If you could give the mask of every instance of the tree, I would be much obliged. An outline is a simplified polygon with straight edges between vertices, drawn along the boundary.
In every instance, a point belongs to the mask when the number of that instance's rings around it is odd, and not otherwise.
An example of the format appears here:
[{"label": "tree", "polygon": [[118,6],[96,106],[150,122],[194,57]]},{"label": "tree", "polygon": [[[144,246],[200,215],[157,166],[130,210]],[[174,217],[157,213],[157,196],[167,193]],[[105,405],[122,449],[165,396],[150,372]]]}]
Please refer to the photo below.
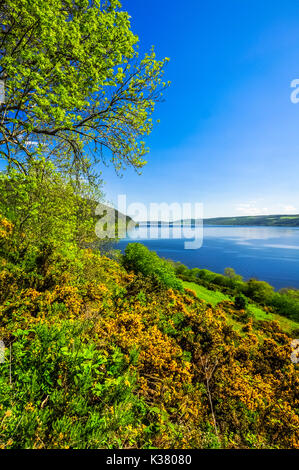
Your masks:
[{"label": "tree", "polygon": [[233,278],[234,278],[236,274],[234,269],[229,267],[228,267],[226,268],[225,268],[224,272],[225,276],[226,276],[232,279]]},{"label": "tree", "polygon": [[224,271],[225,276],[229,278],[230,279],[240,282],[243,280],[243,279],[241,275],[237,275],[234,269],[233,268],[227,267]]},{"label": "tree", "polygon": [[[151,117],[156,102],[160,100],[163,89],[169,84],[162,82],[163,68],[168,59],[156,60],[154,50],[139,59],[137,48],[138,37],[131,32],[128,12],[122,11],[118,0],[41,0],[2,0],[1,4],[0,55],[0,79],[5,81],[5,103],[0,104],[0,154],[10,165],[26,171],[26,163],[41,152],[62,168],[68,167],[89,175],[91,163],[106,159],[111,160],[118,171],[129,164],[138,169],[145,165],[144,156],[147,151],[143,137],[151,132],[153,123]],[[89,157],[83,156],[88,152]]]},{"label": "tree", "polygon": [[264,304],[269,303],[270,300],[273,295],[274,289],[272,286],[267,283],[263,281],[259,281],[255,279],[250,279],[247,284],[244,291],[244,294],[248,297],[257,302],[261,304]]},{"label": "tree", "polygon": [[239,310],[244,310],[246,308],[247,304],[247,299],[244,295],[240,294],[235,297],[235,301],[234,304],[236,309]]},{"label": "tree", "polygon": [[12,168],[5,172],[0,172],[0,214],[9,220],[13,227],[11,240],[12,244],[8,255],[16,261],[21,260],[29,256],[33,261],[41,252],[52,251],[56,249],[68,254],[77,248],[83,248],[99,242],[94,231],[95,219],[95,208],[102,195],[99,187],[94,187],[90,184],[82,182],[79,186],[69,176],[59,173],[52,163],[41,159],[32,162],[26,174]]},{"label": "tree", "polygon": [[192,277],[195,278],[199,278],[200,274],[200,271],[202,271],[198,268],[192,268],[194,269],[190,269],[190,271],[189,271]]},{"label": "tree", "polygon": [[175,262],[174,265],[176,275],[188,275],[188,270],[187,266],[186,266],[180,262]]},{"label": "tree", "polygon": [[167,287],[179,290],[183,290],[182,282],[176,278],[174,267],[170,263],[165,260],[160,258],[155,252],[151,251],[146,247],[139,243],[130,243],[126,246],[123,261],[123,265],[128,271],[132,271],[136,273],[140,273],[144,276],[156,279],[161,284]]},{"label": "tree", "polygon": [[295,321],[299,322],[299,299],[283,293],[276,293],[272,296],[270,305],[275,308],[276,312],[280,315],[290,318]]}]

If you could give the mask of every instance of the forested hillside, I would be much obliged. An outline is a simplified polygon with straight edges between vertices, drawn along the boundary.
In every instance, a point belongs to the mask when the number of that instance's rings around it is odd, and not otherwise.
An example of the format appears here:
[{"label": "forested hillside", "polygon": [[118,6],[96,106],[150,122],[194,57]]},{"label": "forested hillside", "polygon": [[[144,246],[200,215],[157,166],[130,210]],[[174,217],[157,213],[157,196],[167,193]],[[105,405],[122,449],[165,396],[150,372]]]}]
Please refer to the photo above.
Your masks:
[{"label": "forested hillside", "polygon": [[[264,226],[299,227],[299,215],[258,215],[256,216],[247,216],[225,217],[209,218],[203,219],[203,225],[246,226]],[[159,221],[153,221],[141,222],[140,225],[142,226],[146,225],[151,226],[161,225],[159,226],[171,226],[180,224],[184,224],[186,225],[191,224],[193,225],[202,221],[197,219],[192,218],[190,219],[186,219],[176,220],[171,222]]]},{"label": "forested hillside", "polygon": [[[109,230],[110,218],[99,228],[98,222],[103,213],[97,206],[104,203],[101,167],[109,162],[118,173],[128,166],[138,171],[145,165],[146,139],[153,127],[153,112],[169,83],[162,78],[168,58],[158,60],[153,49],[141,55],[137,37],[131,30],[130,17],[117,0],[98,1],[94,0],[7,0],[1,3],[0,98],[0,156],[2,160],[0,178],[0,449],[166,449],[175,448],[274,449],[299,448],[298,384],[298,360],[293,341],[296,336],[298,291],[279,293],[277,298],[270,285],[242,282],[232,272],[223,279],[205,270],[193,271],[160,258],[141,244],[129,244],[124,254],[110,247],[117,239]],[[115,229],[123,217],[119,212]]]},{"label": "forested hillside", "polygon": [[229,225],[262,226],[282,226],[299,227],[299,215],[269,215],[267,216],[263,215],[260,216],[252,216],[230,217],[225,217],[213,218],[205,219],[204,223],[208,225]]},{"label": "forested hillside", "polygon": [[[255,321],[239,306],[230,301],[224,301],[214,306],[200,299],[177,279],[172,265],[137,243],[129,245],[124,256],[114,254],[114,260],[90,249],[82,248],[75,242],[74,233],[88,234],[80,223],[80,217],[73,214],[73,221],[76,232],[69,232],[69,240],[53,232],[50,246],[47,232],[28,243],[27,233],[40,233],[38,223],[32,227],[27,221],[19,231],[16,217],[14,222],[1,215],[0,336],[4,339],[6,359],[0,366],[0,448],[191,448],[298,448],[298,366],[291,361],[291,337],[283,331],[277,321]],[[64,216],[55,214],[55,224]],[[51,216],[46,225],[51,228]]]}]

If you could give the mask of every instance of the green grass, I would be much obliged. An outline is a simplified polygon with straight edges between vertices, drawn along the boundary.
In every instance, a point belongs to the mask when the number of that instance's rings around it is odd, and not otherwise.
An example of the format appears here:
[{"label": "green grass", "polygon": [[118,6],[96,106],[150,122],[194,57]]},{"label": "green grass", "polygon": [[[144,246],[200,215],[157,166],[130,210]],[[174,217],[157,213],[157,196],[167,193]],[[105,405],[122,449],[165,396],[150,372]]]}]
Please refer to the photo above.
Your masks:
[{"label": "green grass", "polygon": [[231,300],[231,297],[228,296],[224,294],[219,291],[213,291],[206,289],[206,288],[195,283],[183,281],[183,283],[184,287],[188,288],[194,291],[201,300],[205,300],[206,302],[211,304],[215,306],[220,302],[224,300]]},{"label": "green grass", "polygon": [[[285,317],[275,314],[265,312],[264,310],[254,304],[248,304],[248,310],[253,316],[255,320],[269,321],[272,320],[278,321],[285,332],[291,334],[293,330],[294,330],[299,328],[299,323],[293,321]],[[198,298],[205,301],[213,306],[215,306],[219,303],[225,300],[233,301],[233,297],[226,295],[219,291],[213,291],[206,288],[195,283],[191,282],[183,281],[184,287],[193,290],[197,294]],[[239,330],[240,326],[239,322],[230,318],[232,324],[233,323],[236,329]]]}]

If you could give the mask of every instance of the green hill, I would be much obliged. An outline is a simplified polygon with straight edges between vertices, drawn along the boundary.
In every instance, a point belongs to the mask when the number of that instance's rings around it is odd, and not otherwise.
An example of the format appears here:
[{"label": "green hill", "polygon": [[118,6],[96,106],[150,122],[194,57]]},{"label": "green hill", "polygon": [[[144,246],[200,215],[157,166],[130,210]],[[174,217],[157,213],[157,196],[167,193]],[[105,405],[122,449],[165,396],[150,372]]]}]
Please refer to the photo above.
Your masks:
[{"label": "green hill", "polygon": [[0,449],[35,449],[172,448],[297,448],[299,422],[296,392],[298,378],[296,366],[291,360],[291,338],[276,321],[252,318],[236,308],[231,300],[214,295],[212,306],[175,278],[173,267],[139,244],[132,244],[122,259],[114,261],[93,250],[78,249],[74,252],[55,250],[36,260],[37,269],[11,258],[11,249],[19,250],[13,243],[13,226],[7,219],[0,217],[0,335],[5,345],[5,360],[0,366]]},{"label": "green hill", "polygon": [[[229,226],[233,225],[240,226],[280,226],[299,227],[299,215],[262,215],[258,216],[250,216],[230,217],[226,217],[208,218],[203,220],[204,225],[225,225]],[[153,221],[141,222],[136,225],[145,226],[169,226],[181,224],[195,224],[197,219],[185,220],[187,219],[183,219],[170,222],[160,221]]]},{"label": "green hill", "polygon": [[204,224],[211,225],[234,225],[257,226],[280,226],[299,227],[299,215],[273,215],[265,216],[252,216],[230,217],[210,218],[204,220]]}]

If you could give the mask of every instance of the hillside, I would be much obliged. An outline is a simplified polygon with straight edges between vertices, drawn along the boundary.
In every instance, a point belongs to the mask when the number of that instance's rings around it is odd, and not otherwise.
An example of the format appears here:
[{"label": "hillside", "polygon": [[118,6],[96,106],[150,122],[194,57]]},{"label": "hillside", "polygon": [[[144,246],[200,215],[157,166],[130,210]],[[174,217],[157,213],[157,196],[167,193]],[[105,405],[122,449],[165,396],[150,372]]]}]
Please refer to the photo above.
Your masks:
[{"label": "hillside", "polygon": [[[203,220],[204,225],[225,225],[248,226],[266,226],[299,227],[299,215],[270,215],[266,216],[262,215],[260,216],[251,216],[229,217],[208,218]],[[159,221],[155,221],[141,222],[137,225],[144,226],[169,226],[176,225],[184,223],[193,225],[196,223],[196,219],[189,220],[178,220],[171,222]]]},{"label": "hillside", "polygon": [[115,221],[117,223],[121,221],[125,221],[127,226],[130,222],[131,223],[135,225],[135,223],[131,217],[106,204],[102,203],[97,203],[97,213],[100,217],[100,218],[104,217],[108,219],[110,221]]},{"label": "hillside", "polygon": [[[272,313],[253,303],[250,303],[247,308],[247,319],[251,318],[253,325],[257,325],[261,321],[275,321],[279,323],[281,329],[286,333],[295,336],[297,336],[299,329],[299,323],[290,319],[274,313]],[[224,294],[220,291],[214,291],[206,288],[193,282],[184,281],[183,283],[185,287],[194,291],[199,299],[203,300],[215,307],[223,302],[227,305],[234,305],[234,297]],[[242,323],[242,319],[241,316],[236,316],[233,310],[233,316],[227,315],[228,321],[232,324],[234,328],[240,331],[240,327]]]},{"label": "hillside", "polygon": [[[114,261],[92,250],[78,249],[74,257],[56,250],[38,261],[38,271],[11,261],[12,225],[7,219],[1,218],[0,299],[0,335],[6,346],[6,360],[0,367],[0,448],[6,448],[281,448],[297,448],[299,427],[296,366],[290,361],[290,338],[275,321],[252,321],[230,301],[212,305],[199,298],[193,290],[186,289],[175,276],[171,265],[139,244],[130,244],[124,257]],[[231,318],[238,319],[239,331],[232,325]]]},{"label": "hillside", "polygon": [[[0,381],[0,442],[1,470],[12,456],[53,456],[66,459],[93,456],[99,464],[142,469],[155,465],[190,465],[195,457],[245,458],[257,452],[191,452],[198,449],[254,450],[299,448],[299,289],[290,286],[277,290],[268,283],[248,276],[259,273],[255,263],[265,264],[263,272],[278,270],[285,285],[299,282],[291,236],[281,255],[278,243],[264,236],[266,231],[294,235],[299,224],[299,214],[205,219],[213,238],[196,267],[196,250],[189,250],[183,258],[190,268],[177,261],[182,243],[179,232],[167,235],[161,245],[153,233],[149,245],[175,259],[164,259],[141,243],[130,243],[129,238],[146,241],[145,230],[130,238],[135,226],[179,226],[185,221],[136,223],[126,212],[145,218],[167,219],[167,213],[195,201],[199,194],[210,205],[234,208],[241,201],[262,201],[265,195],[279,207],[289,207],[291,212],[298,176],[296,111],[290,103],[299,92],[296,77],[288,84],[297,54],[295,27],[297,2],[280,2],[284,8],[264,2],[189,2],[185,9],[179,1],[147,2],[112,0],[10,0],[1,2],[0,95]],[[251,232],[246,228],[214,228],[218,225],[291,227],[287,229],[251,229],[262,234],[254,243],[234,249],[230,244],[241,241],[229,236],[219,242],[219,232]],[[182,236],[194,239],[193,248],[201,246],[202,237],[195,231]],[[117,200],[120,211],[101,201]],[[173,79],[176,83],[167,100],[164,96]],[[221,266],[222,275],[204,268]],[[189,211],[179,212],[173,218],[186,218]],[[244,279],[230,265],[247,275]],[[151,134],[161,120],[160,131]],[[266,245],[266,257],[259,256]],[[173,197],[178,202],[166,205]]]},{"label": "hillside", "polygon": [[280,226],[299,227],[299,215],[270,215],[268,216],[252,216],[232,217],[210,218],[204,220],[204,224],[211,225],[230,225],[263,226]]}]

